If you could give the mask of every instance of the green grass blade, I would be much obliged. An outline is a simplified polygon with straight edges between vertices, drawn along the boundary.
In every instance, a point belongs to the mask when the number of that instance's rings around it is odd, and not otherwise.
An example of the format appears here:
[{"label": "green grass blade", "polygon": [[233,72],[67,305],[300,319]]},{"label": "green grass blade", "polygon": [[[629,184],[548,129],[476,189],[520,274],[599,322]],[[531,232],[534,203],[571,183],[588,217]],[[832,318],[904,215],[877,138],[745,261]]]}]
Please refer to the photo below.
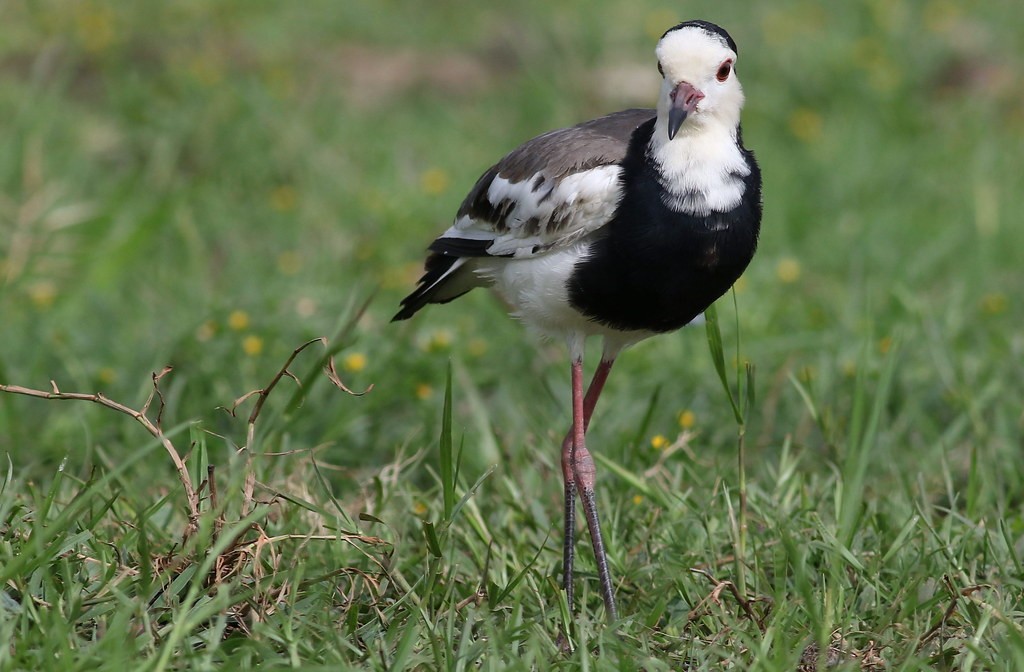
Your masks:
[{"label": "green grass blade", "polygon": [[[540,544],[536,553],[529,562],[525,564],[521,570],[517,572],[504,588],[491,600],[491,605],[499,605],[519,584],[529,571],[536,563],[546,548],[547,538],[544,543]],[[562,590],[559,592],[564,594]]]},{"label": "green grass blade", "polygon": [[448,521],[449,525],[453,521],[462,509],[476,493],[485,480],[490,477],[497,467],[496,465],[492,465],[489,469],[487,469],[467,491],[463,495],[455,505],[452,510],[451,515]]},{"label": "green grass blade", "polygon": [[726,393],[737,423],[742,424],[743,419],[734,394],[728,379],[722,338],[716,305],[712,304],[705,312],[705,330],[712,361],[722,386]]},{"label": "green grass blade", "polygon": [[[839,539],[843,547],[850,547],[863,512],[865,479],[877,449],[876,442],[884,411],[889,400],[889,396],[899,359],[895,344],[888,354],[878,382],[870,392],[864,374],[858,375],[854,393],[854,405],[851,415],[851,424],[846,454],[841,469],[843,489],[838,519]],[[871,397],[870,412],[865,411]]]},{"label": "green grass blade", "polygon": [[649,398],[643,418],[639,424],[631,442],[632,447],[639,447],[644,445],[644,439],[648,432],[660,397],[662,386],[658,384],[653,390]]},{"label": "green grass blade", "polygon": [[453,453],[452,418],[452,368],[449,361],[446,378],[444,402],[442,416],[442,426],[439,441],[440,473],[443,502],[443,521],[450,521],[455,501],[455,469]]},{"label": "green grass blade", "polygon": [[423,526],[424,534],[430,553],[436,558],[441,558],[443,555],[440,542],[435,525],[429,521],[423,521]]}]

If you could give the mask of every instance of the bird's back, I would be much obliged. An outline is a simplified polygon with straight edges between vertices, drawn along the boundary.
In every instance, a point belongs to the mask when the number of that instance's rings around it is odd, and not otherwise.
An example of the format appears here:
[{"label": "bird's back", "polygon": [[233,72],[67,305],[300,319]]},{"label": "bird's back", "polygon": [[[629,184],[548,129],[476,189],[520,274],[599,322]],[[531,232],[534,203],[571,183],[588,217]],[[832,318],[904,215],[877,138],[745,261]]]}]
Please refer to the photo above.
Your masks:
[{"label": "bird's back", "polygon": [[656,117],[653,109],[630,109],[540,135],[520,145],[481,175],[460,206],[453,225],[429,246],[430,253],[417,289],[402,301],[402,308],[394,319],[407,319],[428,303],[448,302],[475,287],[490,283],[490,278],[477,276],[476,269],[490,259],[523,260],[566,248],[609,223],[621,198],[620,164],[625,158],[635,129]]}]

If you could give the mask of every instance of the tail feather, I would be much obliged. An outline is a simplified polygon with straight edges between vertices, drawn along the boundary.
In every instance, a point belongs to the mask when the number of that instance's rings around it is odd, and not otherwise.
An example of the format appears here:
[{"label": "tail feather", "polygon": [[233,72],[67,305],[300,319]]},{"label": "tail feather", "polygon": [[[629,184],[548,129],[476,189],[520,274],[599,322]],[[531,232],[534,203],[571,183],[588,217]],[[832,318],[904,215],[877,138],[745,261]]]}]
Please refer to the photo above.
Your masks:
[{"label": "tail feather", "polygon": [[434,253],[428,256],[425,265],[425,272],[418,282],[417,288],[400,302],[401,310],[392,318],[392,322],[408,319],[429,303],[445,303],[461,296],[479,284],[469,268],[465,266],[467,258]]}]

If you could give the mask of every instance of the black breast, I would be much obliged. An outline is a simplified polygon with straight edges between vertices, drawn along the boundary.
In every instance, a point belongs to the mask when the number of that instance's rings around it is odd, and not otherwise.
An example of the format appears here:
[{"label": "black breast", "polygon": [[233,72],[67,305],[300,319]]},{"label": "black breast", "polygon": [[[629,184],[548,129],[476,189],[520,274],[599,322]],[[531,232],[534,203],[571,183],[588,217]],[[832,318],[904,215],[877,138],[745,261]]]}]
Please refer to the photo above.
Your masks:
[{"label": "black breast", "polygon": [[569,298],[575,308],[595,321],[620,330],[672,331],[686,325],[729,289],[747,267],[756,249],[761,219],[761,183],[759,170],[751,153],[743,150],[752,171],[745,179],[745,193],[739,205],[728,212],[712,213],[705,217],[674,212],[664,204],[654,165],[646,157],[646,147],[653,129],[653,120],[636,130],[623,169],[624,195],[616,215],[592,244],[589,255],[577,265],[569,281]]}]

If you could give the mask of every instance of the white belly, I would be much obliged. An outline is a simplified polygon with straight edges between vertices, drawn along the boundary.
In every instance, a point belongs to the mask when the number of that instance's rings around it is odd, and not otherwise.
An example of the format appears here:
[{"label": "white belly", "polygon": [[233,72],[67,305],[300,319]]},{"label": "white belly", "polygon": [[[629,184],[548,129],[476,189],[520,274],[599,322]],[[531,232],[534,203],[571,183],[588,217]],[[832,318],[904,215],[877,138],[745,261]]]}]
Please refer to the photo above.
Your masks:
[{"label": "white belly", "polygon": [[604,336],[608,342],[616,350],[651,336],[652,332],[641,331],[623,332],[592,321],[575,309],[570,303],[568,284],[576,264],[587,254],[588,242],[583,241],[566,248],[527,258],[495,258],[478,260],[476,272],[491,284],[495,292],[511,307],[512,315],[531,329],[549,337],[567,339],[572,346],[576,340],[595,335]]}]

